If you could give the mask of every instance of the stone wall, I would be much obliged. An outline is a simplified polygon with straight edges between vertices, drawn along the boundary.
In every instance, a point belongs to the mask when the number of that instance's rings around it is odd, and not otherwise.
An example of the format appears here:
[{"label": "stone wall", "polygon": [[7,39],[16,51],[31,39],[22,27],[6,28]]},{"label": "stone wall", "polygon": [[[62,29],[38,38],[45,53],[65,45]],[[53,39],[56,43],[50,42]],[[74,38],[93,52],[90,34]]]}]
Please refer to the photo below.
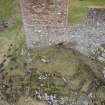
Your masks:
[{"label": "stone wall", "polygon": [[[31,4],[26,2],[30,1],[28,0],[21,0],[21,6],[22,10],[24,27],[27,41],[26,40],[28,49],[29,48],[38,49],[43,49],[50,46],[61,43],[61,42],[65,42],[74,43],[75,46],[71,47],[86,55],[89,55],[95,53],[96,48],[100,46],[101,44],[105,43],[105,24],[104,20],[105,16],[105,12],[104,11],[105,9],[102,9],[102,11],[98,9],[91,9],[90,7],[89,12],[87,18],[87,24],[81,25],[72,26],[68,26],[64,21],[66,21],[65,19],[60,23],[58,22],[57,24],[56,18],[52,17],[56,15],[48,15],[51,16],[50,20],[51,19],[55,20],[53,22],[48,19],[46,22],[44,19],[46,16],[42,14],[39,15],[39,20],[38,17],[38,13],[36,18],[36,13],[31,13],[30,9],[25,8],[28,7],[26,6]],[[66,9],[63,10],[67,10],[67,7]],[[48,10],[47,12],[49,13]],[[61,1],[63,0],[59,0]],[[27,6],[29,7],[31,6]],[[65,13],[67,13],[66,11]],[[51,14],[51,11],[50,12]],[[62,23],[64,24],[61,24]]]},{"label": "stone wall", "polygon": [[51,26],[53,25],[48,26],[44,26],[36,25],[38,26],[31,25],[33,26],[26,26],[26,30],[27,28],[30,29],[25,31],[27,31],[26,33],[28,37],[27,36],[28,48],[41,49],[48,47],[52,45],[54,45],[62,42],[69,41],[70,37],[69,39],[69,29],[71,28],[64,26],[59,27],[61,26]]},{"label": "stone wall", "polygon": [[88,25],[89,24],[94,24],[92,25],[97,24],[105,22],[105,8],[95,7],[90,7],[88,11],[87,20]]}]

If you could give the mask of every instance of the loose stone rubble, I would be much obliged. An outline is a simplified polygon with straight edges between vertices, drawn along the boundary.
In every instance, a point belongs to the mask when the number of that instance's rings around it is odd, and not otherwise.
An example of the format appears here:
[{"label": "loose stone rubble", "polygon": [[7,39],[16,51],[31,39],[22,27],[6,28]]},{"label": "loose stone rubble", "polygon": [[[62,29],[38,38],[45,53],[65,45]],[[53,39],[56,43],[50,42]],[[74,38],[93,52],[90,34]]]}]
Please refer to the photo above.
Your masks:
[{"label": "loose stone rubble", "polygon": [[50,96],[46,93],[42,94],[39,92],[37,91],[36,90],[34,95],[40,100],[47,101],[49,105],[94,105],[90,102],[92,101],[89,101],[89,100],[87,96],[88,95],[83,94],[79,97],[77,99],[73,98],[78,96],[75,96],[71,97],[65,96],[58,96],[57,98],[56,94],[54,95],[50,95]]},{"label": "loose stone rubble", "polygon": [[[104,99],[103,96],[100,96],[96,94],[101,94],[100,91],[103,92],[103,90],[101,90],[101,86],[102,87],[104,87],[104,83],[103,79],[99,80],[99,79],[95,77],[92,79],[90,79],[90,83],[87,91],[85,92],[78,92],[82,90],[77,90],[79,89],[75,90],[71,89],[71,86],[69,87],[67,86],[71,85],[72,85],[71,82],[76,79],[78,79],[80,78],[78,74],[77,76],[78,73],[74,74],[70,80],[66,79],[65,78],[65,77],[58,73],[56,73],[40,72],[39,70],[32,68],[31,68],[23,75],[19,75],[8,77],[8,79],[7,80],[7,75],[3,72],[1,73],[0,78],[0,99],[6,101],[11,105],[15,105],[15,104],[19,99],[19,98],[23,96],[30,97],[41,101],[45,101],[49,104],[47,105],[95,105],[95,103],[99,102],[101,101],[96,100],[96,97],[99,96],[99,99],[102,97],[103,98],[102,102],[104,103]],[[82,86],[85,85],[80,83],[77,87],[74,84],[74,89],[80,87],[84,87]],[[63,91],[68,91],[69,94],[62,95],[62,92],[60,92]],[[88,78],[90,75],[94,76],[94,74],[90,74],[87,70],[88,74]],[[62,89],[60,90],[59,91],[59,86]],[[95,88],[99,89],[98,91],[93,89],[97,89]],[[88,79],[87,77],[85,78],[83,77],[84,79]],[[57,84],[56,81],[59,81]],[[98,104],[96,105],[101,105],[102,104]],[[82,77],[81,79],[82,82]],[[63,89],[67,89],[65,90]],[[102,88],[103,89],[105,88]],[[47,89],[49,90],[46,90]]]}]

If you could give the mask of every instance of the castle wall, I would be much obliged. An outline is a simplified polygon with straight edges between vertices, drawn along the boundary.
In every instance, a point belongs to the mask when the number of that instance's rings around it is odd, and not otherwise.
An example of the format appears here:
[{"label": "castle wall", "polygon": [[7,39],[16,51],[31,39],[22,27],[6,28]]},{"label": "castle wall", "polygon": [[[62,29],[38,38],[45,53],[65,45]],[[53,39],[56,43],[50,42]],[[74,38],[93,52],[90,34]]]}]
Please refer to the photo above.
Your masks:
[{"label": "castle wall", "polygon": [[[49,9],[45,11],[44,12],[45,15],[38,13],[37,16],[33,8],[34,4],[30,4],[32,3],[28,0],[20,0],[21,2],[21,6],[23,18],[24,28],[26,36],[27,41],[26,41],[28,49],[29,48],[38,49],[42,49],[54,45],[52,44],[57,44],[63,42],[70,42],[71,45],[69,46],[71,47],[86,55],[90,55],[94,53],[95,53],[95,51],[101,44],[105,43],[105,26],[104,22],[105,14],[104,10],[100,15],[99,10],[97,13],[97,17],[99,18],[94,19],[96,15],[94,15],[94,10],[90,11],[87,17],[87,22],[88,24],[73,26],[72,27],[67,25],[66,23],[66,19],[65,18],[59,23],[56,18],[54,12],[51,12],[52,9],[50,9],[50,14],[52,14],[52,15],[48,15],[49,11]],[[67,11],[67,7],[66,9],[62,9],[66,11]],[[94,22],[95,22],[95,28],[94,26]],[[97,20],[98,19],[101,21],[97,21]],[[53,20],[53,22],[51,21],[49,20]],[[72,44],[73,42],[73,46],[71,46]],[[64,13],[67,14],[67,12]],[[48,16],[47,18],[45,17]],[[95,20],[96,20],[96,21],[92,21]],[[51,16],[51,18],[49,17]],[[103,19],[102,17],[103,15]],[[60,19],[61,21],[61,18]],[[98,23],[100,24],[97,24]]]},{"label": "castle wall", "polygon": [[29,29],[27,33],[27,36],[29,36],[28,39],[29,40],[28,47],[31,48],[37,49],[41,49],[54,45],[62,42],[69,41],[70,38],[68,37],[70,36],[69,33],[69,27],[61,26],[62,27],[56,26],[28,26],[26,29],[28,28]]},{"label": "castle wall", "polygon": [[22,0],[23,15],[25,34],[26,32],[27,44],[28,48],[42,49],[43,48],[50,46],[55,43],[56,44],[63,41],[67,40],[67,10],[67,6],[68,0],[42,0],[44,1],[38,0]]},{"label": "castle wall", "polygon": [[90,7],[88,10],[87,20],[87,24],[92,24],[92,25],[100,23],[105,23],[105,8],[100,7],[102,8],[98,7]]}]

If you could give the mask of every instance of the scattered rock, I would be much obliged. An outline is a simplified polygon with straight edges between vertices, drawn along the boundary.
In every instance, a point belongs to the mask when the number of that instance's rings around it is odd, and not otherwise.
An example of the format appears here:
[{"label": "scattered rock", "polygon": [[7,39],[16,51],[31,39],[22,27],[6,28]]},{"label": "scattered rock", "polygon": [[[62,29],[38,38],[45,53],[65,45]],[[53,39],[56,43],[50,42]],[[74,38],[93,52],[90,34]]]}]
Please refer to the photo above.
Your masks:
[{"label": "scattered rock", "polygon": [[100,56],[97,58],[100,62],[105,62],[105,58],[104,58]]},{"label": "scattered rock", "polygon": [[45,63],[49,63],[49,60],[43,57],[40,58],[41,62]]},{"label": "scattered rock", "polygon": [[0,31],[2,31],[7,28],[8,28],[8,23],[3,20],[1,21],[0,22]]},{"label": "scattered rock", "polygon": [[41,61],[45,63],[47,63],[47,60],[43,58],[41,58]]}]

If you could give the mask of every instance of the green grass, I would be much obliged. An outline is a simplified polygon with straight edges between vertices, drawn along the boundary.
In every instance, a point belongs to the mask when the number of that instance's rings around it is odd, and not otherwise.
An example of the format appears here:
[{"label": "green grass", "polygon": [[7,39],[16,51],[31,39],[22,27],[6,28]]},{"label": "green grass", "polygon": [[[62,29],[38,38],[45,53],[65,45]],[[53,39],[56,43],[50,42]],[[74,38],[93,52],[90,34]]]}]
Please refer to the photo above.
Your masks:
[{"label": "green grass", "polygon": [[70,24],[81,23],[85,22],[86,17],[89,5],[90,6],[100,6],[105,7],[105,0],[70,0],[69,5],[69,12],[68,19]]},{"label": "green grass", "polygon": [[[37,51],[29,50],[29,54],[32,59],[32,61],[28,66],[30,70],[37,70],[43,73],[43,72],[53,74],[51,73],[59,74],[59,76],[57,77],[51,78],[50,82],[51,83],[48,89],[45,85],[44,90],[47,91],[48,93],[53,92],[51,93],[55,92],[56,94],[65,95],[70,95],[70,92],[73,90],[80,92],[84,92],[88,91],[91,87],[91,86],[95,84],[91,84],[93,80],[98,78],[103,81],[103,75],[101,70],[103,70],[103,65],[101,63],[80,54],[69,49],[66,49],[62,47],[60,48],[53,47],[46,50],[41,51]],[[64,92],[65,83],[64,85],[61,78],[64,77],[67,81],[68,79],[68,90],[67,88]],[[50,62],[46,63],[42,62],[39,57],[47,59]],[[36,84],[32,84],[36,87],[38,85]],[[52,83],[51,81],[53,81],[53,83]],[[60,76],[62,77],[59,77]]]},{"label": "green grass", "polygon": [[[78,72],[79,67],[81,69],[79,70],[85,69],[85,68],[84,64],[88,65],[90,68],[94,70],[95,68],[95,71],[98,71],[103,68],[101,68],[102,65],[98,62],[94,60],[92,60],[89,58],[85,56],[83,56],[77,53],[77,52],[75,53],[71,50],[63,48],[58,48],[54,47],[56,48],[50,48],[46,50],[39,52],[41,51],[36,51],[30,50],[29,52],[31,57],[35,59],[33,61],[29,66],[32,68],[36,68],[41,71],[44,72],[42,71],[47,72],[58,72],[62,74],[63,75],[70,75],[68,76],[72,75],[71,76],[75,73]],[[47,64],[40,61],[39,58],[40,57],[47,59],[48,59],[49,63],[47,63]]]},{"label": "green grass", "polygon": [[[2,73],[7,74],[6,77],[7,79],[14,76],[22,76],[27,73],[26,72],[30,70],[34,71],[38,70],[41,73],[48,73],[52,75],[52,74],[56,74],[57,76],[53,78],[54,77],[50,77],[50,79],[47,84],[44,85],[43,89],[50,94],[51,93],[55,93],[61,95],[69,95],[72,90],[76,90],[80,92],[87,91],[89,88],[90,90],[91,83],[96,77],[96,79],[98,78],[101,80],[103,80],[103,74],[102,76],[103,65],[99,62],[98,62],[80,54],[69,49],[67,49],[63,47],[55,47],[49,48],[45,50],[39,51],[32,50],[28,50],[24,48],[24,51],[27,52],[23,55],[21,55],[21,48],[18,48],[17,52],[15,47],[14,49],[13,46],[9,52],[8,50],[8,54],[11,55],[8,59],[9,59],[8,64],[4,66],[5,71]],[[31,88],[34,89],[38,88],[40,84],[40,81],[34,76],[31,81]],[[62,77],[64,77],[67,81],[68,79],[68,90],[67,88],[64,92],[65,86],[64,81],[62,81]],[[48,60],[48,63],[45,63],[40,60],[40,58],[44,58],[44,59]],[[29,55],[30,57],[28,60],[31,58],[33,60],[29,63],[27,63],[27,59]],[[23,64],[26,63],[25,65]],[[50,84],[49,86],[47,85]],[[72,88],[71,86],[72,83]],[[16,67],[17,66],[19,67]]]},{"label": "green grass", "polygon": [[[9,59],[5,57],[4,58],[4,54],[6,56],[10,55],[9,54],[8,48],[9,50],[11,43],[13,46],[12,51],[13,49],[12,56],[16,56],[17,58],[18,54],[16,55],[15,49],[17,48],[21,49],[22,44],[23,45],[25,38],[24,39],[24,34],[22,30],[22,20],[20,10],[17,4],[19,3],[16,3],[20,1],[16,0],[18,1],[14,0],[0,0],[0,21],[3,21],[1,20],[8,22],[8,28],[4,29],[5,30],[0,31],[0,64],[5,58],[8,59],[7,61],[9,62]],[[15,64],[10,61],[10,62],[7,66],[7,62],[5,66],[7,67],[5,68],[9,73],[10,75],[15,74],[21,74],[22,72],[21,68],[22,70],[21,64],[20,66],[18,62],[20,62],[20,63],[24,61],[22,60],[19,61]],[[17,64],[21,67],[19,68],[18,69],[14,71],[10,71],[9,69],[11,68],[15,68],[13,67]]]},{"label": "green grass", "polygon": [[20,45],[23,41],[24,40],[24,36],[22,31],[21,28],[22,24],[21,19],[20,11],[17,5],[15,0],[0,0],[0,21],[4,20],[4,21],[8,22],[8,28],[3,30],[4,31],[0,31],[0,57],[2,61],[2,54],[3,56],[5,52],[6,53],[8,48],[11,43],[17,46],[21,46]]},{"label": "green grass", "polygon": [[33,69],[33,67],[35,68],[39,68],[37,69],[42,71],[49,72],[59,72],[64,75],[70,74],[71,75],[76,72],[76,67],[77,69],[79,64],[79,60],[78,56],[75,56],[72,51],[70,51],[66,49],[60,48],[61,49],[55,48],[50,48],[50,49],[43,51],[39,52],[35,51],[33,52],[32,50],[31,56],[38,58],[38,56],[41,56],[43,58],[44,56],[44,58],[49,60],[49,63],[48,64],[44,63],[39,60],[38,60],[30,65]]}]

